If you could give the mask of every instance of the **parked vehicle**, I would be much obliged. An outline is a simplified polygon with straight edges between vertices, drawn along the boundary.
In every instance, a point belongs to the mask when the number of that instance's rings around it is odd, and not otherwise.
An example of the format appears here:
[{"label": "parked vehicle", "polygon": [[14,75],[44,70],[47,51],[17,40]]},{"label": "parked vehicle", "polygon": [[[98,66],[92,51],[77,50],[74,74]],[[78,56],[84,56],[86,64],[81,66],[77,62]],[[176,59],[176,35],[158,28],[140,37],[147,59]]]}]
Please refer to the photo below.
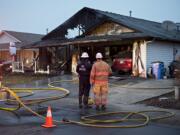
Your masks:
[{"label": "parked vehicle", "polygon": [[116,72],[124,72],[128,73],[126,72],[130,73],[132,70],[132,53],[130,52],[120,52],[119,54],[114,57],[112,66],[112,70]]}]

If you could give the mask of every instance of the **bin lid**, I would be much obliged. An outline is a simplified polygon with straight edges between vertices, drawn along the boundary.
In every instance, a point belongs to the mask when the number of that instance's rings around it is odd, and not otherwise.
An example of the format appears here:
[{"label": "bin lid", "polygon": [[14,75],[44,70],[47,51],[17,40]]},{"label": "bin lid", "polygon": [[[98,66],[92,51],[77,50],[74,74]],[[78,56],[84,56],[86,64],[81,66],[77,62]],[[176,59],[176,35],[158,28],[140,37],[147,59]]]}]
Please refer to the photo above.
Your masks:
[{"label": "bin lid", "polygon": [[165,63],[161,61],[160,61],[155,61],[150,64],[158,63],[163,64]]}]

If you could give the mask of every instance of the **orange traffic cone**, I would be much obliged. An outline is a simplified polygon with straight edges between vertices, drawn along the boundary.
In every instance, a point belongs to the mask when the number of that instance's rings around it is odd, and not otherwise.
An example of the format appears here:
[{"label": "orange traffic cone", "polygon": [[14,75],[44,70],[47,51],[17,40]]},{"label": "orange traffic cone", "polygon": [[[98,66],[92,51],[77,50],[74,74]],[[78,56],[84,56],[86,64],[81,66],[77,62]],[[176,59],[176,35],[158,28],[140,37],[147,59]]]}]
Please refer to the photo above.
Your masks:
[{"label": "orange traffic cone", "polygon": [[46,120],[45,124],[42,125],[42,127],[49,128],[57,126],[53,124],[53,120],[51,111],[51,107],[49,105],[48,108],[47,113]]}]

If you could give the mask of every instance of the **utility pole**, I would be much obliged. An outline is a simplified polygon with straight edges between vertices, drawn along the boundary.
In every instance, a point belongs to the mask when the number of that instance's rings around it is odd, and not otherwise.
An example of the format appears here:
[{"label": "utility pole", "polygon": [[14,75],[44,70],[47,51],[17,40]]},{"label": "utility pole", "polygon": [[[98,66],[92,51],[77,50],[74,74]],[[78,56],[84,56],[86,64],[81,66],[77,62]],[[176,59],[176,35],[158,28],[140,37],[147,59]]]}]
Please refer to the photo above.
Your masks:
[{"label": "utility pole", "polygon": [[49,31],[47,27],[46,29],[46,33],[47,35]]}]

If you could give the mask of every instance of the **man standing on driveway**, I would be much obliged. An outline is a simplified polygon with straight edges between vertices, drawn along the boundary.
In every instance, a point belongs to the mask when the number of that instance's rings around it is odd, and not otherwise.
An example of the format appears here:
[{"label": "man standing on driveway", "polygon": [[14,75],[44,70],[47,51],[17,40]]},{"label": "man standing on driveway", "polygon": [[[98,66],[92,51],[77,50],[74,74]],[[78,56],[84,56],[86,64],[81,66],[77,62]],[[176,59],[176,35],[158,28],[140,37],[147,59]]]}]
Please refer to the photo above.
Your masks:
[{"label": "man standing on driveway", "polygon": [[88,61],[89,56],[88,53],[84,52],[83,52],[81,56],[81,60],[78,64],[76,70],[77,74],[78,72],[79,78],[79,108],[80,108],[84,107],[82,106],[82,102],[84,103],[85,109],[89,108],[88,104],[88,100],[90,88],[90,82],[89,77],[90,79],[90,74],[92,66],[89,60]]},{"label": "man standing on driveway", "polygon": [[96,110],[100,110],[100,105],[101,107],[101,109],[104,110],[106,109],[107,100],[108,90],[108,77],[112,72],[110,67],[106,62],[102,60],[103,57],[101,53],[97,53],[96,56],[97,61],[94,63],[91,71],[90,78],[90,82],[93,87],[94,97],[95,95],[95,100]]}]

